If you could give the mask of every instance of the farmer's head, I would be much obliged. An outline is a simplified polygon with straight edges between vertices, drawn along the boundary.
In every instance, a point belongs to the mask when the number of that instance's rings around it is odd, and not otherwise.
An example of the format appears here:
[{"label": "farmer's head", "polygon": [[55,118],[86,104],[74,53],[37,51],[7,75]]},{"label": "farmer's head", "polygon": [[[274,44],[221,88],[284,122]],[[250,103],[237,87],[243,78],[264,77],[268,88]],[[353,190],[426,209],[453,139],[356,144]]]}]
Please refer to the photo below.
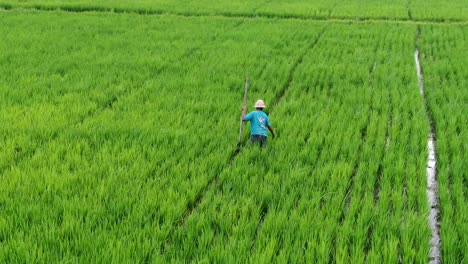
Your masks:
[{"label": "farmer's head", "polygon": [[254,107],[258,110],[262,110],[266,107],[264,101],[260,99],[258,100],[257,100]]}]

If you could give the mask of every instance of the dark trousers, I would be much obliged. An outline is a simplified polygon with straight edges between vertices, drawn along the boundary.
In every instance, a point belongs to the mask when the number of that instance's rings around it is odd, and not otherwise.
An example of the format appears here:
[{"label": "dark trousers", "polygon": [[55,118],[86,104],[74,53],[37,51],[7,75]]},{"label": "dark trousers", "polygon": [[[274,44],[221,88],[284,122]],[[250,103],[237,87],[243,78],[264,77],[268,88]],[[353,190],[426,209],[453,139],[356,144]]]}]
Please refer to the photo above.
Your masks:
[{"label": "dark trousers", "polygon": [[264,147],[266,144],[267,137],[262,135],[251,135],[250,140],[253,144],[256,144],[258,142],[260,145],[260,147]]}]

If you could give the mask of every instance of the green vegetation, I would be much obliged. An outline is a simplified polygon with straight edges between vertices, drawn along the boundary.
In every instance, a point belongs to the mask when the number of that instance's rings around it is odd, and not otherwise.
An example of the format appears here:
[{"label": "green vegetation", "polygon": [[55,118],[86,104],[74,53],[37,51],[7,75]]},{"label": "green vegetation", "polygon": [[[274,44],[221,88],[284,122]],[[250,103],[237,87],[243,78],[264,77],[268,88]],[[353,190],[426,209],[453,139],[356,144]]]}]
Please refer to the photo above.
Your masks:
[{"label": "green vegetation", "polygon": [[[233,149],[236,136],[225,131],[236,131],[235,115],[239,107],[238,81],[249,72],[254,79],[252,96],[262,95],[271,97],[283,87],[292,64],[289,57],[300,52],[307,35],[296,41],[297,23],[286,23],[279,27],[266,21],[251,23],[240,20],[154,18],[131,15],[120,16],[91,14],[75,16],[60,14],[23,13],[3,16],[6,50],[3,68],[14,72],[1,75],[13,77],[2,78],[2,92],[6,107],[2,112],[2,123],[11,123],[2,129],[6,135],[5,152],[10,153],[19,149],[19,153],[4,157],[2,188],[5,230],[18,230],[4,234],[9,242],[2,247],[5,259],[41,259],[41,252],[47,252],[46,259],[80,256],[85,261],[105,256],[125,260],[152,257],[167,235],[183,217],[185,211],[203,191],[208,181],[219,173]],[[62,252],[62,239],[70,240],[69,252]],[[40,76],[56,75],[60,82],[45,79],[42,85]],[[13,135],[17,133],[24,134],[37,145],[31,147],[29,141]],[[146,249],[138,237],[146,237],[152,246]],[[118,250],[118,240],[127,245],[129,251]],[[41,243],[47,230],[50,234],[51,243]],[[19,104],[12,100],[16,97],[26,102]],[[61,21],[54,29],[49,26],[55,21]],[[49,35],[48,41],[42,38],[44,30]],[[281,42],[288,38],[292,42],[286,46]],[[17,220],[31,217],[25,224]],[[66,115],[61,120],[54,120],[59,115]],[[9,68],[10,60],[17,65]],[[21,230],[31,230],[26,235]],[[131,232],[137,226],[142,229]],[[313,25],[319,29],[324,25]]]},{"label": "green vegetation", "polygon": [[413,18],[424,20],[438,21],[455,20],[466,21],[468,18],[468,6],[465,1],[451,0],[415,0],[408,0],[408,7]]},{"label": "green vegetation", "polygon": [[[27,262],[105,262],[312,263],[427,263],[430,234],[427,218],[426,178],[428,119],[418,85],[413,56],[415,47],[420,48],[429,113],[435,122],[441,214],[442,259],[447,263],[463,263],[467,258],[467,176],[466,171],[467,113],[466,24],[444,24],[445,20],[467,21],[462,1],[454,0],[435,13],[437,6],[427,7],[423,1],[259,1],[252,5],[237,1],[57,1],[22,1],[0,0],[0,6],[14,9],[0,11],[0,209],[0,259],[8,263]],[[257,98],[264,99],[278,138],[269,139],[265,150],[247,144],[247,130],[240,149],[236,145],[244,78],[248,75],[251,81],[248,104],[249,110]],[[329,18],[400,20],[396,22],[373,22],[325,21]],[[419,25],[401,20],[424,20],[432,25]],[[97,11],[77,13],[48,10],[59,8],[75,11]],[[147,12],[159,15],[139,15]]]},{"label": "green vegetation", "polygon": [[[306,55],[297,69],[287,93],[271,116],[277,123],[278,131],[287,131],[287,136],[278,138],[265,152],[250,148],[242,152],[221,175],[220,180],[203,201],[198,211],[192,215],[166,250],[178,260],[192,259],[217,263],[234,261],[258,263],[276,262],[281,263],[327,262],[358,263],[397,262],[399,257],[410,263],[426,259],[427,243],[419,243],[429,236],[425,217],[427,205],[425,190],[419,183],[425,182],[425,138],[427,125],[422,105],[412,103],[421,99],[414,78],[414,67],[411,63],[414,27],[332,25]],[[390,147],[386,149],[386,136],[390,137]],[[350,44],[346,46],[338,45],[343,41]],[[388,38],[393,40],[389,46]]]},{"label": "green vegetation", "polygon": [[464,36],[468,33],[468,27],[431,26],[422,28],[420,42],[424,68],[426,92],[429,106],[432,112],[437,140],[436,142],[438,161],[437,169],[442,220],[441,236],[442,242],[442,255],[447,263],[457,263],[468,258],[467,250],[468,246],[467,232],[468,212],[466,205],[468,201],[468,178],[466,162],[466,156],[468,145],[467,117],[468,107],[467,103],[468,99],[467,89],[468,85],[468,70],[466,69],[467,43]]},{"label": "green vegetation", "polygon": [[466,21],[468,17],[468,8],[464,0],[445,0],[441,1],[431,0],[381,0],[377,1],[363,0],[350,0],[346,1],[332,0],[292,0],[288,1],[274,0],[243,1],[211,0],[133,0],[102,0],[98,1],[90,0],[0,0],[0,6],[7,8],[14,8],[23,7],[28,8],[51,9],[59,8],[74,11],[96,10],[103,11],[153,13],[166,13],[188,15],[216,15],[239,16],[263,16],[309,18],[321,19],[330,18],[407,20],[444,21]]}]

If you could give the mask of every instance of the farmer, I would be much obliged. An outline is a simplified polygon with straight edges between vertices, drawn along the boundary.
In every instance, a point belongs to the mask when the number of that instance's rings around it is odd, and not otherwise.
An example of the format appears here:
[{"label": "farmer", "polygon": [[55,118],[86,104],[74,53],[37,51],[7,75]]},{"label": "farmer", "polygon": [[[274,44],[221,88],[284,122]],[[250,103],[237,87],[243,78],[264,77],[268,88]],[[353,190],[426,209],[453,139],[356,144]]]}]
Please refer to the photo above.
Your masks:
[{"label": "farmer", "polygon": [[260,99],[256,101],[255,106],[254,106],[256,110],[251,112],[246,115],[246,108],[247,107],[243,106],[242,111],[242,121],[250,121],[250,139],[252,143],[260,142],[259,143],[261,147],[265,146],[266,141],[267,137],[267,132],[266,128],[268,128],[272,134],[273,139],[275,134],[269,120],[268,116],[262,111],[265,107],[264,101]]}]

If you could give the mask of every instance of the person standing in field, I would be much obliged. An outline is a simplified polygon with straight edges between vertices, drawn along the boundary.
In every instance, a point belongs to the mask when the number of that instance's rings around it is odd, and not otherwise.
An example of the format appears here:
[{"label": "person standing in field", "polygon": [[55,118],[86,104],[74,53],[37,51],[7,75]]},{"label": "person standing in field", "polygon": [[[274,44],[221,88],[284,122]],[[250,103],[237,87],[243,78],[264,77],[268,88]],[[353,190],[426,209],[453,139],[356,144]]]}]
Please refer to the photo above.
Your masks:
[{"label": "person standing in field", "polygon": [[267,138],[267,128],[271,132],[273,139],[275,135],[273,128],[270,123],[270,121],[267,115],[263,110],[266,106],[263,100],[260,99],[256,101],[255,106],[254,106],[256,110],[251,112],[246,115],[246,108],[247,107],[243,106],[242,111],[242,121],[250,121],[250,139],[252,143],[259,143],[261,147],[265,146]]}]

